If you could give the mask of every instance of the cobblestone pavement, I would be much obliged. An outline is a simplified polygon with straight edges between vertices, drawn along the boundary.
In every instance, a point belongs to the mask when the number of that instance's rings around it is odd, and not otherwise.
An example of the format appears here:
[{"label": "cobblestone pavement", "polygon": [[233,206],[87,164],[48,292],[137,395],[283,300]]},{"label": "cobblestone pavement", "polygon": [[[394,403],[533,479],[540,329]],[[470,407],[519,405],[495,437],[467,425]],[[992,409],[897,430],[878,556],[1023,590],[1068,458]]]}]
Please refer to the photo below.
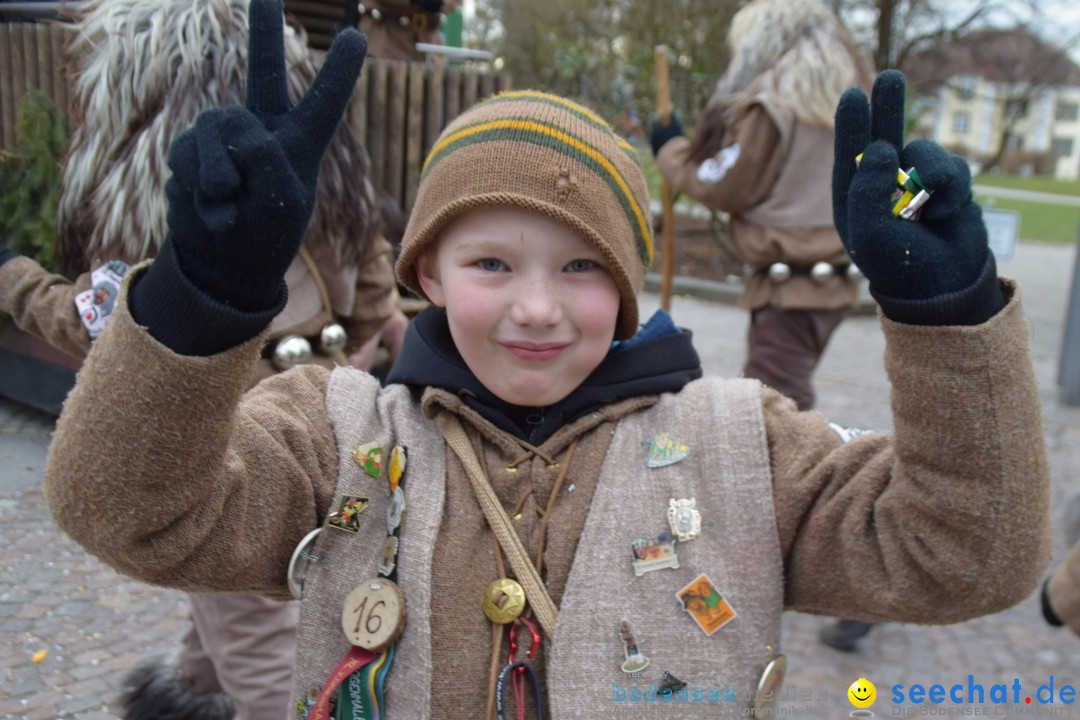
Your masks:
[{"label": "cobblestone pavement", "polygon": [[[89,556],[51,524],[39,482],[52,419],[0,398],[0,627],[5,642],[0,647],[0,717],[33,720],[66,717],[82,720],[105,720],[116,717],[109,708],[123,670],[144,653],[175,648],[186,622],[185,595],[127,580]],[[1061,717],[1080,713],[1060,701],[1062,687],[1080,685],[1080,638],[1044,624],[1034,595],[1006,612],[960,624],[934,627],[899,624],[878,625],[853,653],[842,653],[820,644],[816,633],[827,619],[794,613],[785,614],[783,647],[790,667],[775,713],[819,719],[846,717],[852,708],[846,696],[847,687],[858,678],[867,678],[877,686],[878,698],[873,708],[878,717],[929,714],[1046,715]],[[1020,279],[1032,328],[1032,352],[1044,402],[1044,419],[1054,481],[1055,563],[1067,549],[1060,528],[1065,501],[1080,490],[1080,409],[1059,404],[1056,375],[1074,258],[1073,249],[1021,245],[1014,260],[1000,263],[1000,273]],[[887,429],[892,425],[887,407],[888,387],[881,364],[882,340],[875,317],[852,317],[841,326],[817,373],[818,408],[840,424]],[[671,310],[679,324],[695,329],[695,341],[710,373],[738,374],[744,350],[746,314],[729,305],[675,297]],[[903,685],[905,693],[915,684],[957,689],[961,702],[893,702],[893,685]],[[626,705],[626,713],[664,717],[657,707]],[[1009,704],[994,704],[997,686],[1004,686]],[[646,313],[657,306],[656,296],[646,295],[642,302]],[[1043,704],[1048,688],[1053,682],[1055,703]],[[1019,685],[1018,703],[1012,700],[1016,681]]]}]

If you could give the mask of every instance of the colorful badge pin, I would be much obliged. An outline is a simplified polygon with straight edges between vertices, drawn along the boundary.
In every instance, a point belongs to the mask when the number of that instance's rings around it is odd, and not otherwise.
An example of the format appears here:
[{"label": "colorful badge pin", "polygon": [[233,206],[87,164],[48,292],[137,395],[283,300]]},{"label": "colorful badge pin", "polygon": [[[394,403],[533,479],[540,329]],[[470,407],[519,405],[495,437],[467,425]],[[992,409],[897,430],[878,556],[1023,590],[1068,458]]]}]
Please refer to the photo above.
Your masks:
[{"label": "colorful badge pin", "polygon": [[383,463],[385,452],[377,443],[366,443],[356,448],[353,452],[353,458],[359,467],[372,477],[379,477],[382,472]]},{"label": "colorful badge pin", "polygon": [[681,543],[694,539],[701,533],[701,514],[696,508],[696,498],[680,499],[671,498],[669,502],[668,515],[669,525],[672,533]]},{"label": "colorful badge pin", "polygon": [[635,575],[639,577],[647,572],[667,568],[679,568],[678,556],[675,551],[675,539],[664,530],[655,538],[639,538],[633,541],[632,545],[633,553],[633,564]]},{"label": "colorful badge pin", "polygon": [[369,498],[351,496],[343,496],[339,502],[338,509],[329,515],[327,522],[329,526],[352,533],[359,533],[359,521],[358,516],[369,504]]},{"label": "colorful badge pin", "polygon": [[711,635],[736,616],[735,611],[719,592],[706,575],[702,573],[675,594],[683,606],[706,635]]},{"label": "colorful badge pin", "polygon": [[655,435],[650,442],[646,464],[653,468],[662,467],[676,463],[688,456],[689,452],[688,446],[682,444],[672,438],[669,433],[663,432]]}]

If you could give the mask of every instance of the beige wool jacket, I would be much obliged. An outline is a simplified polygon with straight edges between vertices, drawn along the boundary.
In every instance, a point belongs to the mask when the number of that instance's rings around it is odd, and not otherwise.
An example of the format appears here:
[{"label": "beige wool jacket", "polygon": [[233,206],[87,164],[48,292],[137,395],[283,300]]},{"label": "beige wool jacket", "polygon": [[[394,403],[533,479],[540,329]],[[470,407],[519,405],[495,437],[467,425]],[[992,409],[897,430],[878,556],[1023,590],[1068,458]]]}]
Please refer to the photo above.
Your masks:
[{"label": "beige wool jacket", "polygon": [[676,192],[682,193],[714,210],[726,212],[730,215],[727,238],[741,259],[752,271],[745,279],[739,305],[750,310],[771,306],[786,310],[834,310],[852,307],[857,297],[857,281],[837,274],[820,283],[800,274],[782,282],[772,281],[765,272],[773,262],[806,268],[821,260],[840,267],[851,263],[832,221],[831,180],[833,161],[833,130],[796,121],[791,113],[776,108],[763,95],[724,128],[722,152],[700,164],[689,159],[690,139],[679,135],[663,145],[657,157],[659,171]]},{"label": "beige wool jacket", "polygon": [[[630,398],[573,422],[532,452],[470,411],[455,396],[430,388],[419,404],[404,387],[378,388],[374,381],[354,371],[305,366],[269,379],[245,394],[261,337],[211,357],[178,357],[133,323],[124,301],[91,351],[57,426],[46,471],[45,491],[53,517],[72,537],[118,570],[147,582],[200,591],[248,592],[286,599],[286,569],[294,547],[336,507],[342,474],[357,438],[345,436],[346,425],[408,429],[407,480],[409,492],[445,494],[438,518],[406,515],[401,544],[408,548],[412,521],[434,527],[434,541],[418,539],[409,552],[429,554],[430,581],[412,602],[431,639],[428,672],[434,671],[422,717],[476,717],[485,692],[493,636],[477,609],[480,590],[499,574],[493,541],[462,470],[430,420],[439,410],[459,415],[505,510],[522,513],[514,526],[531,558],[544,540],[543,577],[555,603],[593,593],[617,595],[644,587],[611,581],[626,574],[621,560],[598,564],[586,578],[573,570],[615,541],[605,535],[586,542],[608,502],[619,513],[669,500],[646,492],[610,493],[611,477],[646,472],[640,456],[626,450],[626,428],[639,427],[630,437],[701,426],[723,408],[684,409],[676,427],[664,420],[665,397]],[[894,433],[848,434],[847,443],[819,412],[798,413],[792,401],[757,385],[740,407],[757,419],[739,436],[762,447],[767,509],[779,563],[773,626],[781,608],[868,620],[949,623],[1002,610],[1026,598],[1039,581],[1049,557],[1048,470],[1037,391],[1027,347],[1027,332],[1017,288],[1005,281],[1006,309],[976,327],[915,327],[881,320],[887,340],[886,365],[893,387]],[[581,655],[572,631],[544,648],[539,674],[563,679],[569,669],[557,659]],[[420,670],[404,660],[392,668],[388,684],[412,682]],[[672,625],[701,643],[687,614],[673,606]],[[751,558],[766,543],[732,541],[732,553]],[[358,566],[369,567],[380,547],[355,546]],[[548,498],[564,463],[566,489],[551,504]],[[761,663],[769,640],[766,622],[756,638]],[[651,525],[619,531],[638,538],[657,531]],[[671,583],[664,569],[636,580]],[[326,621],[315,625],[336,638],[341,624]],[[341,414],[340,405],[365,394],[371,397]],[[634,426],[635,420],[657,412],[655,426]],[[341,399],[328,393],[351,385],[358,389]],[[310,607],[301,612],[337,614],[341,609]],[[749,649],[732,655],[733,663],[748,663]],[[648,627],[656,649],[665,630]],[[554,717],[589,716],[577,707]],[[657,590],[657,608],[674,599]],[[601,671],[616,674],[621,655]],[[725,649],[723,627],[711,639]],[[760,565],[763,583],[771,570],[764,559]],[[706,380],[723,393],[726,381]],[[301,635],[302,647],[320,641]],[[746,399],[747,380],[736,385]]]},{"label": "beige wool jacket", "polygon": [[[324,324],[336,321],[345,328],[348,339],[344,352],[350,355],[378,331],[394,311],[398,298],[392,267],[392,247],[384,238],[376,237],[370,244],[368,252],[356,266],[344,267],[330,257],[328,248],[316,248],[310,258],[315,270],[298,257],[289,268],[285,277],[289,295],[286,307],[272,322],[265,339],[271,342],[291,334],[317,338]],[[92,340],[79,316],[74,297],[91,287],[92,272],[83,273],[73,281],[49,272],[28,257],[18,256],[0,266],[0,311],[9,313],[17,327],[80,359],[89,351]],[[258,378],[267,377],[277,372],[268,359],[259,364]],[[333,368],[334,362],[330,357],[319,352],[314,342],[316,350],[312,361]]]}]

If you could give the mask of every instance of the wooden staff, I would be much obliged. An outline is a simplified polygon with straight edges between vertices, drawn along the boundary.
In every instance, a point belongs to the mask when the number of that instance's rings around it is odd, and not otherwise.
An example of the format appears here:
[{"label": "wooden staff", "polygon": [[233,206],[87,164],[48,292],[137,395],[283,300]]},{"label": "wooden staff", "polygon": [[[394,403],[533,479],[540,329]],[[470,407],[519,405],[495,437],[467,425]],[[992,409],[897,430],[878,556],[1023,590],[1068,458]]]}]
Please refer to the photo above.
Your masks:
[{"label": "wooden staff", "polygon": [[[666,311],[670,311],[671,288],[673,272],[673,238],[674,220],[672,188],[666,180],[662,180],[661,190],[662,194],[662,277],[660,295],[660,305]],[[666,46],[660,45],[654,47],[654,54],[659,120],[662,126],[670,125],[672,111],[669,88],[669,72]]]}]

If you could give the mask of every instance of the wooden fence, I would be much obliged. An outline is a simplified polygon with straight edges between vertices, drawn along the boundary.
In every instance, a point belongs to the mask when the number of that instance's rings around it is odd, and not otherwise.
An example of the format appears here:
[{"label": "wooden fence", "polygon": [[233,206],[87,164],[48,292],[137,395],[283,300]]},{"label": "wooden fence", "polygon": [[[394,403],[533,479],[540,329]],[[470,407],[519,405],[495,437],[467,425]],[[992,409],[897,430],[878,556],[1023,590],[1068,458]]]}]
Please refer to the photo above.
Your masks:
[{"label": "wooden fence", "polygon": [[[411,63],[367,58],[346,119],[371,155],[373,183],[396,199],[407,212],[412,206],[423,160],[439,133],[446,124],[477,101],[511,86],[509,73],[482,72],[452,66],[442,69],[423,63]],[[64,64],[64,48],[72,26],[61,23],[0,23],[0,149],[16,146],[16,104],[29,89],[39,89],[70,114],[73,95],[71,72]]]}]

